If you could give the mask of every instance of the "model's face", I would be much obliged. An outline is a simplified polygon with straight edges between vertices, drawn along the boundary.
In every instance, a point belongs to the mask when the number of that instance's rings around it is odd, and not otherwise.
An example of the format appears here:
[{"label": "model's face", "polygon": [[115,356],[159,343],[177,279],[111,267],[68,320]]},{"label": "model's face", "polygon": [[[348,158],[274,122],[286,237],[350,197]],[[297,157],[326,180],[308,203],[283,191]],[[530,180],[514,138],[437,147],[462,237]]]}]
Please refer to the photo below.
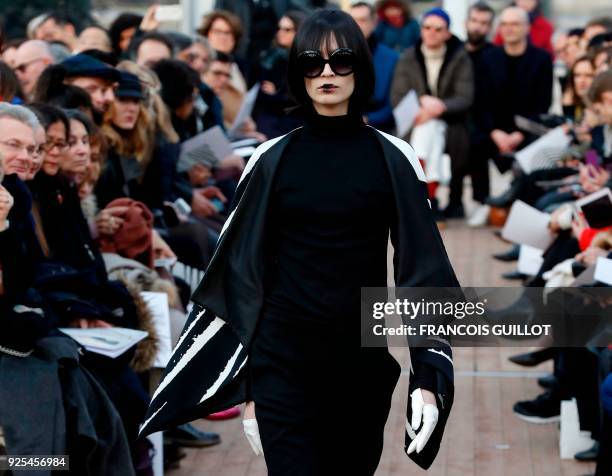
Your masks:
[{"label": "model's face", "polygon": [[590,61],[581,61],[576,63],[573,70],[574,78],[574,89],[579,97],[583,97],[586,95],[590,87],[594,77],[594,69]]},{"label": "model's face", "polygon": [[[331,68],[328,62],[326,63],[322,73],[318,76],[314,78],[304,77],[306,91],[312,101],[313,106],[318,113],[324,115],[343,115],[347,113],[350,98],[354,91],[355,85],[354,73],[344,76],[337,75]],[[328,59],[330,54],[338,48],[336,40],[332,37],[328,50],[325,46],[321,47],[320,52],[324,59]]]},{"label": "model's face", "polygon": [[438,49],[449,39],[450,35],[447,24],[446,24],[445,20],[438,16],[434,15],[428,15],[423,21],[421,28],[421,33],[423,44],[427,47],[433,49]]},{"label": "model's face", "polygon": [[91,151],[90,152],[89,136],[85,127],[79,120],[70,119],[70,134],[68,143],[69,147],[67,153],[62,156],[61,167],[62,171],[71,176],[75,176],[79,174],[84,174],[89,164]]},{"label": "model's face", "polygon": [[63,122],[59,121],[50,125],[47,129],[47,134],[45,151],[43,159],[42,170],[48,175],[56,175],[59,170],[63,154],[65,154],[68,146],[67,143],[66,130]]},{"label": "model's face", "polygon": [[116,98],[111,110],[112,116],[111,122],[117,127],[124,130],[133,130],[139,117],[140,107],[140,100],[133,98]]},{"label": "model's face", "polygon": [[483,11],[479,11],[474,9],[470,11],[466,24],[467,35],[471,43],[479,43],[485,39],[490,33],[492,26],[492,16],[489,12]]}]

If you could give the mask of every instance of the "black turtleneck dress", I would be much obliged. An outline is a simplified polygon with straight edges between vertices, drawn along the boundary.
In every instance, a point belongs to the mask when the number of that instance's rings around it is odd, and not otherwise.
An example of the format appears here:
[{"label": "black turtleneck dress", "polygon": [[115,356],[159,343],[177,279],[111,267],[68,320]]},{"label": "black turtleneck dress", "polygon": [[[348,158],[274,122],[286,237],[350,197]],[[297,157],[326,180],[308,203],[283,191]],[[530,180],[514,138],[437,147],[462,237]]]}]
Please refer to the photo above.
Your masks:
[{"label": "black turtleneck dress", "polygon": [[[399,366],[385,348],[360,349],[360,294],[362,286],[387,286],[387,246],[390,227],[394,226],[396,209],[388,168],[375,132],[356,115],[336,116],[311,115],[287,145],[276,171],[266,225],[267,258],[264,305],[250,355],[251,388],[269,475],[373,474],[380,456],[383,430],[390,406],[390,399],[399,374]],[[342,446],[350,441],[354,444],[349,448]]]}]

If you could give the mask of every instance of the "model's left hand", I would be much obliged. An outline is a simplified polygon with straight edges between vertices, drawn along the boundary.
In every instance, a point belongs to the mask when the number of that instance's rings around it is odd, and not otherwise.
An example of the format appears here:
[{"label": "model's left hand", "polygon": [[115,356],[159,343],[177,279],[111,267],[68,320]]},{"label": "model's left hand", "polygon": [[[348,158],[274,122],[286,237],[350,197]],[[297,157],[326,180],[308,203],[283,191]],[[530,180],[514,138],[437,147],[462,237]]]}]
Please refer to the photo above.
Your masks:
[{"label": "model's left hand", "polygon": [[408,447],[407,454],[411,454],[416,449],[416,453],[420,453],[427,443],[437,423],[439,414],[434,394],[430,391],[418,388],[411,393],[412,419],[411,426],[415,432],[421,425],[421,429]]}]

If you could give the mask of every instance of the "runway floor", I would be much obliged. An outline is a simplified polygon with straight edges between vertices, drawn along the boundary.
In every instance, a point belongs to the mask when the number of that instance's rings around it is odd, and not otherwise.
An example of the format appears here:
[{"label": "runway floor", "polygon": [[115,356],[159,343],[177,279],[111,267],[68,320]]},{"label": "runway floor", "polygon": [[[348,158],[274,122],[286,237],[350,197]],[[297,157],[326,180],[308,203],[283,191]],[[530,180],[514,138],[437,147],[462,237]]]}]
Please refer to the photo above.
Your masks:
[{"label": "runway floor", "polygon": [[[433,476],[502,476],[577,476],[594,472],[594,465],[567,460],[561,460],[559,456],[559,424],[534,425],[519,420],[512,412],[512,404],[518,400],[533,398],[541,392],[535,378],[551,370],[550,362],[531,369],[522,368],[508,361],[507,357],[526,348],[456,348],[455,352],[456,390],[455,403],[438,457],[428,472],[420,470],[403,452],[403,448],[408,360],[407,349],[392,349],[393,354],[406,370],[399,382],[394,395],[391,413],[385,431],[385,449],[376,476],[399,476],[429,474]],[[169,476],[262,476],[267,474],[263,457],[255,457],[242,433],[241,418],[223,422],[197,421],[196,425],[205,430],[219,432],[223,440],[221,445],[200,450],[189,449],[180,469],[170,472]],[[494,237],[491,228],[470,229],[463,221],[451,221],[442,233],[447,250],[462,286],[509,286],[517,284],[501,280],[500,273],[514,269],[512,264],[501,263],[490,259],[492,253],[503,251],[509,246]]]}]

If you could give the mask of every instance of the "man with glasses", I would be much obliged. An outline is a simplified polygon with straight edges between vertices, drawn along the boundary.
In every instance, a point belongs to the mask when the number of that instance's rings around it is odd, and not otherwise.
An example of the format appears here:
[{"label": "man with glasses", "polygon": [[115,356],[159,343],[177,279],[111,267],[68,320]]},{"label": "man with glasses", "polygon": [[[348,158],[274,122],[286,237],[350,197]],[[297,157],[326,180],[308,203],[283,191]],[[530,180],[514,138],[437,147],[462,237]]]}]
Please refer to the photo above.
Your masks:
[{"label": "man with glasses", "polygon": [[204,81],[214,92],[218,96],[226,89],[230,81],[233,58],[221,52],[217,52],[214,59],[212,61],[208,70],[204,75]]},{"label": "man with glasses", "polygon": [[[391,102],[395,107],[409,91],[414,90],[418,96],[420,107],[414,121],[414,126],[423,125],[433,120],[442,121],[441,126],[445,126],[445,150],[451,157],[451,175],[449,203],[441,216],[438,212],[435,192],[437,185],[437,178],[430,174],[433,179],[429,184],[431,203],[437,219],[463,217],[464,213],[461,198],[461,185],[468,159],[469,135],[466,123],[467,114],[473,100],[474,88],[473,67],[470,59],[461,41],[449,31],[450,16],[442,8],[434,8],[424,13],[421,25],[421,38],[414,46],[403,53],[398,62],[391,89]],[[435,157],[421,157],[427,161],[426,168],[430,170]],[[443,127],[436,127],[436,133],[440,133]],[[434,162],[440,162],[439,156]]]},{"label": "man with glasses", "polygon": [[15,54],[15,65],[14,69],[21,85],[22,90],[27,100],[31,99],[34,87],[43,70],[49,65],[55,63],[48,44],[44,41],[40,40],[31,40],[23,43],[17,50]]},{"label": "man with glasses", "polygon": [[[499,30],[503,40],[503,47],[490,49],[482,57],[483,68],[481,72],[483,84],[487,85],[482,103],[490,105],[483,111],[484,116],[483,123],[488,126],[486,131],[491,144],[491,156],[502,169],[510,166],[511,162],[499,158],[507,157],[526,145],[526,137],[516,128],[515,117],[517,115],[538,121],[540,115],[546,113],[551,105],[553,80],[553,67],[550,55],[543,49],[533,46],[529,41],[529,17],[525,11],[517,7],[509,7],[504,9],[500,17]],[[495,198],[490,197],[485,201],[492,206],[508,206],[514,198],[512,192]]]},{"label": "man with glasses", "polygon": [[0,156],[2,158],[4,173],[6,175],[16,174],[20,180],[27,180],[32,167],[33,157],[36,154],[38,145],[36,141],[34,132],[40,125],[34,114],[26,108],[5,103],[0,103]]}]

